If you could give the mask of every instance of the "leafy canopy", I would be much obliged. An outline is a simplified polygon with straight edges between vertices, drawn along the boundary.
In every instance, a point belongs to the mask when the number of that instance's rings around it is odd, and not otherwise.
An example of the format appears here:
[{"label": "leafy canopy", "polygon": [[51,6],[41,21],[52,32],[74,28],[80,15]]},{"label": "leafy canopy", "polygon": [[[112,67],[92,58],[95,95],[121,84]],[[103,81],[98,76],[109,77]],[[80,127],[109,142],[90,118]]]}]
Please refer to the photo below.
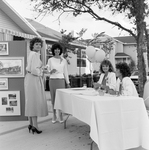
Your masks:
[{"label": "leafy canopy", "polygon": [[56,12],[60,12],[60,16],[59,17],[64,13],[72,13],[75,17],[84,13],[88,13],[96,20],[102,20],[107,22],[116,26],[120,29],[124,30],[131,34],[131,35],[135,37],[136,35],[136,29],[135,27],[133,31],[131,30],[126,28],[119,23],[103,17],[97,14],[101,10],[108,10],[112,11],[112,14],[121,13],[125,14],[125,17],[128,18],[133,25],[136,25],[138,20],[140,20],[140,16],[141,17],[143,21],[145,17],[148,16],[149,12],[148,7],[147,0],[142,0],[140,1],[144,1],[143,4],[143,9],[141,9],[143,12],[137,11],[140,10],[140,4],[139,0],[32,0],[30,1],[34,2],[34,7],[35,11],[39,12],[39,14],[43,14],[47,15],[47,14]]}]

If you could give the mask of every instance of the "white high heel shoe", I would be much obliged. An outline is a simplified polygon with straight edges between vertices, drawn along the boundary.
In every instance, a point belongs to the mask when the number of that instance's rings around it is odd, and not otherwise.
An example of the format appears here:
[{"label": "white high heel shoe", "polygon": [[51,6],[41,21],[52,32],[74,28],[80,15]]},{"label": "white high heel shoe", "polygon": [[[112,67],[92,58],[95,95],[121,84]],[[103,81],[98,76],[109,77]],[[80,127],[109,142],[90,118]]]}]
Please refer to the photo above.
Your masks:
[{"label": "white high heel shoe", "polygon": [[57,121],[58,120],[52,120],[52,122],[54,125]]},{"label": "white high heel shoe", "polygon": [[55,117],[56,118],[52,118],[52,122],[54,125],[57,121],[57,118]]},{"label": "white high heel shoe", "polygon": [[59,124],[60,122],[61,124],[65,122],[65,120],[59,120]]}]

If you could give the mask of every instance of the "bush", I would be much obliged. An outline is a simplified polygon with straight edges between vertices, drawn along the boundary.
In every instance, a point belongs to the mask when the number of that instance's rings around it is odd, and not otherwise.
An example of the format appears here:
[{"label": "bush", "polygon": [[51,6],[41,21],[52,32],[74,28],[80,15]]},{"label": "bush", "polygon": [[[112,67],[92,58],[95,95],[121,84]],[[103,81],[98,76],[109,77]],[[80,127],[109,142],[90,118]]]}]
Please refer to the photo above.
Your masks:
[{"label": "bush", "polygon": [[128,65],[130,69],[131,73],[136,69],[136,66],[134,61],[131,57],[130,62]]},{"label": "bush", "polygon": [[85,74],[85,72],[82,76],[78,75],[73,76],[75,75],[69,75],[69,78],[71,87],[81,87],[84,85],[82,84],[87,84],[87,87],[92,87],[92,79],[93,81],[93,82],[97,82],[99,79],[100,75],[96,73],[92,75],[94,76],[92,78],[91,74]]}]

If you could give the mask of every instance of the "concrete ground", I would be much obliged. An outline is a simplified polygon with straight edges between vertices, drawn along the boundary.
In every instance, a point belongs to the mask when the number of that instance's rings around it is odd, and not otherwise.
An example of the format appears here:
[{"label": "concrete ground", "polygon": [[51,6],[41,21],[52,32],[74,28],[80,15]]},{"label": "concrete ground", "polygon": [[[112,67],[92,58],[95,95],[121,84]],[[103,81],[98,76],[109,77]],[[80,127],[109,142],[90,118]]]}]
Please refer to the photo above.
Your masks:
[{"label": "concrete ground", "polygon": [[[52,121],[52,116],[50,100],[50,95],[47,95],[47,100],[49,108],[49,114],[47,117],[39,118],[38,120],[39,124],[39,128],[43,131],[41,134],[35,134],[29,133],[27,128],[28,124],[28,121],[14,121],[0,122],[0,150],[90,150],[90,146],[92,141],[89,135],[90,129],[90,127],[86,124],[75,118],[71,116],[68,119],[66,125],[66,129],[64,129],[64,124],[57,123],[53,124],[52,125],[51,119]],[[93,150],[98,150],[97,146],[94,142],[93,146]],[[133,150],[143,150],[145,149],[138,148],[136,149],[130,149]],[[66,117],[65,115],[64,118]]]},{"label": "concrete ground", "polygon": [[[12,122],[14,121],[8,122],[0,122],[0,150],[90,150],[90,145],[92,141],[89,136],[89,131],[90,129],[88,125],[82,122],[71,116],[69,118],[67,121],[67,127],[68,128],[64,129],[64,124],[57,123],[53,124],[52,123],[51,121],[52,115],[50,112],[48,117],[43,118],[39,118],[39,128],[44,132],[41,134],[35,134],[29,133],[27,128],[28,124],[28,121],[18,121]],[[95,143],[94,146],[94,150],[98,150],[98,149]]]},{"label": "concrete ground", "polygon": [[[49,95],[47,95],[47,99],[49,110],[49,114],[47,117],[39,118],[38,120],[39,124],[39,128],[43,131],[41,134],[35,134],[29,133],[27,128],[28,124],[28,121],[12,121],[0,122],[0,150],[90,150],[90,145],[92,141],[90,138],[89,133],[90,129],[88,125],[82,122],[71,116],[68,118],[67,123],[66,129],[64,129],[64,124],[60,124],[59,122],[52,124],[52,114],[51,110],[50,97],[49,93],[45,93]],[[98,150],[97,146],[95,143],[93,147],[94,149],[92,150]]]}]

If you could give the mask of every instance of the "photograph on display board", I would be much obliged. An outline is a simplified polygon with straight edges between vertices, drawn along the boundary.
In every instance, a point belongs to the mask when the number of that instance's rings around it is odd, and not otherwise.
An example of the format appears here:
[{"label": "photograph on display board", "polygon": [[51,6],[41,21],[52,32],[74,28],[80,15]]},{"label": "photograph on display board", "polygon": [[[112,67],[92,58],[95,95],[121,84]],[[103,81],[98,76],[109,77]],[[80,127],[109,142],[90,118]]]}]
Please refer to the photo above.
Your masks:
[{"label": "photograph on display board", "polygon": [[9,99],[16,99],[16,94],[14,93],[12,94],[8,94]]},{"label": "photograph on display board", "polygon": [[0,42],[0,55],[9,55],[8,42]]},{"label": "photograph on display board", "polygon": [[13,107],[6,107],[6,113],[9,114],[11,113],[12,115],[14,111]]},{"label": "photograph on display board", "polygon": [[0,90],[8,90],[8,78],[0,78]]},{"label": "photograph on display board", "polygon": [[13,101],[9,101],[11,107],[12,106],[17,106],[17,100]]},{"label": "photograph on display board", "polygon": [[7,97],[3,97],[1,98],[2,102],[2,105],[7,105],[8,104],[8,100]]},{"label": "photograph on display board", "polygon": [[13,78],[18,77],[24,77],[24,57],[0,57],[0,77],[15,77]]},{"label": "photograph on display board", "polygon": [[20,91],[0,91],[0,116],[10,116],[21,115],[20,110]]}]

